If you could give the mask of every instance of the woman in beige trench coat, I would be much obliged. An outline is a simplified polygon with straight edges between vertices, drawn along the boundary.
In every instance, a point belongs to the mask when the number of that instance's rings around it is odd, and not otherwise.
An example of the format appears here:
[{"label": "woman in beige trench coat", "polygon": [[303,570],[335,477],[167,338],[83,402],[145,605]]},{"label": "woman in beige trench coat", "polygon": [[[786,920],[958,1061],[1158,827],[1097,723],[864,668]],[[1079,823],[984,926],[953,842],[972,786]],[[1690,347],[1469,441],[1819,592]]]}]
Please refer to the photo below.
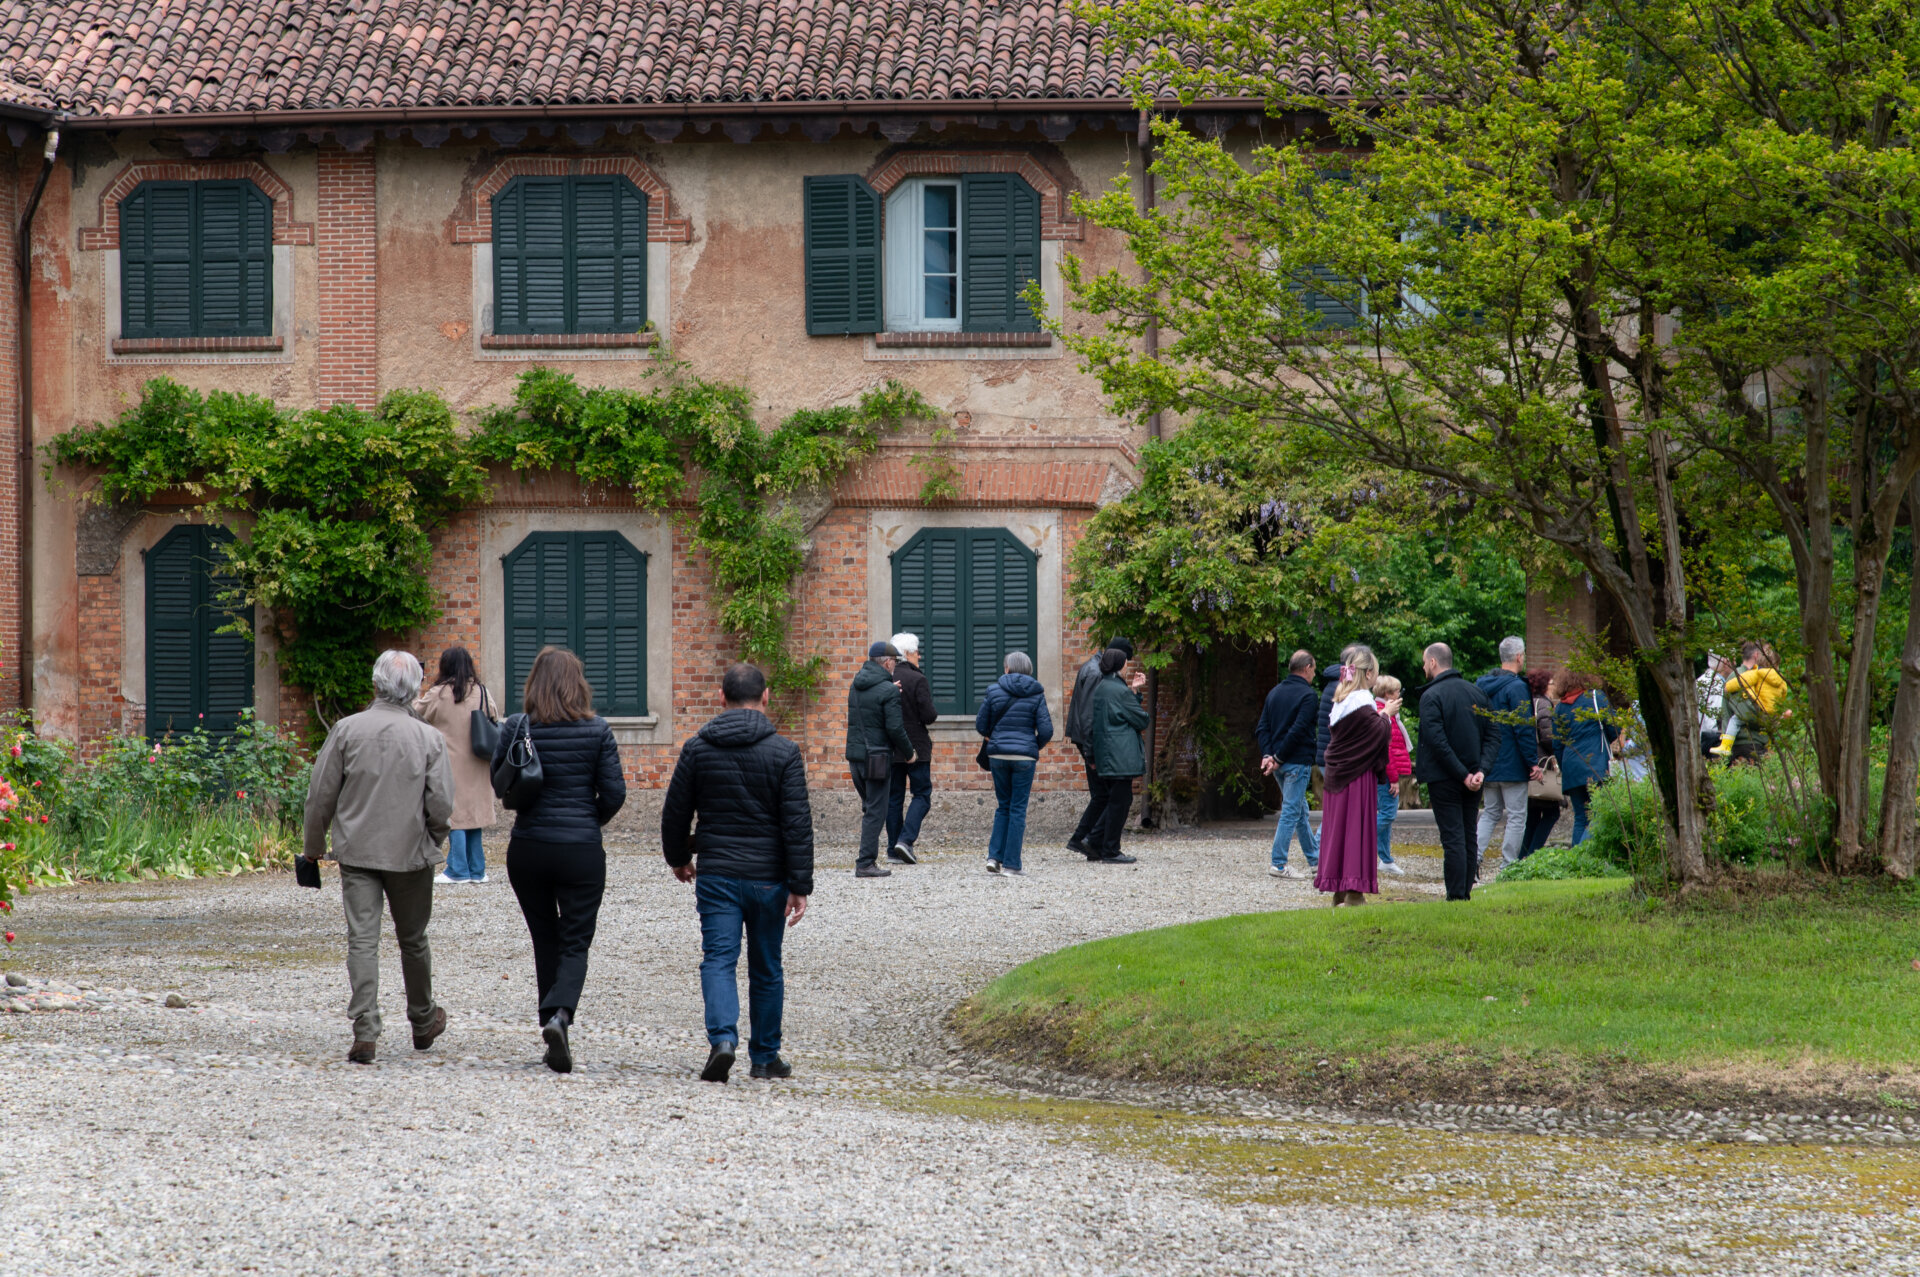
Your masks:
[{"label": "woman in beige trench coat", "polygon": [[413,704],[417,714],[446,737],[456,792],[445,869],[434,881],[488,883],[481,831],[494,822],[495,814],[488,760],[476,756],[470,747],[471,711],[485,706],[488,718],[498,722],[500,715],[496,704],[479,681],[470,652],[460,645],[447,649],[440,658],[437,681]]}]

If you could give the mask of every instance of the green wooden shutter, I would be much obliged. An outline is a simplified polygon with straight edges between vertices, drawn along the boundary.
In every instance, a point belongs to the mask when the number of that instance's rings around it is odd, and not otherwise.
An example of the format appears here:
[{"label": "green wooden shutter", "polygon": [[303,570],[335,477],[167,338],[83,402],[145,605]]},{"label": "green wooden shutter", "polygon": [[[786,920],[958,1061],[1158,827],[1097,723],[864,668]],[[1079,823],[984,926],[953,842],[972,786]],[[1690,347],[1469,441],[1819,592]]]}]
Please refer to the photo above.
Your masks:
[{"label": "green wooden shutter", "polygon": [[575,533],[581,587],[576,603],[576,653],[581,656],[599,713],[609,716],[643,716],[647,713],[646,656],[646,558],[617,533]]},{"label": "green wooden shutter", "polygon": [[544,645],[572,647],[573,577],[570,538],[564,533],[533,533],[505,558],[506,625],[506,704],[509,712],[519,712],[526,679],[535,657]]},{"label": "green wooden shutter", "polygon": [[571,245],[566,184],[563,178],[515,178],[493,199],[495,283],[494,332],[508,334],[568,332],[567,258]]},{"label": "green wooden shutter", "polygon": [[970,173],[962,178],[962,330],[972,332],[1038,331],[1038,322],[1021,294],[1038,275],[1040,244],[1039,196],[1024,180],[1012,174]]},{"label": "green wooden shutter", "polygon": [[200,727],[215,736],[231,735],[254,700],[254,649],[250,638],[220,631],[238,618],[251,622],[252,610],[223,607],[220,595],[233,583],[223,570],[223,545],[232,539],[224,529],[185,524],[172,530],[145,555],[146,583],[147,735],[154,740]]},{"label": "green wooden shutter", "polygon": [[813,335],[876,333],[882,328],[880,198],[864,180],[855,175],[811,176],[804,179],[805,259],[807,332]]},{"label": "green wooden shutter", "polygon": [[194,184],[185,182],[145,182],[121,203],[122,335],[131,338],[195,336],[193,287],[194,219]]},{"label": "green wooden shutter", "polygon": [[199,310],[193,325],[196,336],[263,335],[271,331],[271,203],[251,181],[205,181],[192,184],[196,203],[195,256],[198,275],[192,294]]},{"label": "green wooden shutter", "polygon": [[567,291],[574,308],[568,332],[635,332],[644,324],[647,214],[646,198],[625,176],[569,178],[568,193],[572,205],[568,222],[572,240],[573,286]]},{"label": "green wooden shutter", "polygon": [[1351,304],[1351,282],[1330,269],[1316,266],[1311,269],[1311,277],[1340,292],[1320,290],[1308,285],[1301,289],[1303,301],[1310,311],[1316,312],[1312,325],[1315,331],[1349,331],[1359,326],[1361,317]]},{"label": "green wooden shutter", "polygon": [[618,533],[533,533],[505,558],[507,688],[503,698],[510,712],[520,711],[526,678],[540,649],[549,645],[567,648],[580,657],[594,694],[596,711],[606,716],[644,716],[647,711],[646,628],[646,558]]},{"label": "green wooden shutter", "polygon": [[1035,555],[1003,528],[967,532],[965,548],[969,661],[970,705],[976,708],[987,687],[1003,672],[1005,655],[1016,650],[1035,658],[1037,561]]},{"label": "green wooden shutter", "polygon": [[948,529],[927,529],[917,534],[893,556],[893,632],[912,632],[921,638],[921,669],[928,679],[935,708],[942,714],[966,713],[961,643],[963,598],[960,584],[961,532]]}]

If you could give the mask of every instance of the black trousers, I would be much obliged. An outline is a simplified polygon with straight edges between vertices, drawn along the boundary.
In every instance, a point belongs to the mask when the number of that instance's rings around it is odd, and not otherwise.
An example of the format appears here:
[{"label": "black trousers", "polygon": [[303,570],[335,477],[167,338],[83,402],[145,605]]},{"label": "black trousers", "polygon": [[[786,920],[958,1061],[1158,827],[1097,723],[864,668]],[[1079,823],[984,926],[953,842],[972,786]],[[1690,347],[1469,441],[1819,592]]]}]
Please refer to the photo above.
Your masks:
[{"label": "black trousers", "polygon": [[1477,874],[1477,859],[1474,833],[1480,810],[1480,793],[1470,789],[1461,781],[1428,781],[1429,796],[1443,852],[1443,866],[1447,900],[1468,900]]},{"label": "black trousers", "polygon": [[885,832],[889,798],[891,772],[876,779],[869,779],[866,774],[866,761],[849,763],[852,782],[862,805],[862,825],[856,867],[874,865],[879,854],[881,840]]},{"label": "black trousers", "polygon": [[603,846],[588,844],[544,843],[515,836],[510,840],[507,856],[508,876],[529,931],[533,947],[539,996],[539,1019],[544,1022],[556,1009],[565,1009],[572,1019],[582,990],[606,880],[606,860]]},{"label": "black trousers", "polygon": [[1103,820],[1110,794],[1109,787],[1101,784],[1091,750],[1081,749],[1088,791],[1090,796],[1070,841],[1079,841],[1093,848],[1097,844],[1088,840],[1096,838],[1103,825]]},{"label": "black trousers", "polygon": [[1096,798],[1102,805],[1099,824],[1095,833],[1096,841],[1088,844],[1104,858],[1120,854],[1121,839],[1128,817],[1133,799],[1133,777],[1111,778],[1100,777],[1091,782],[1097,791],[1104,791],[1104,798]]}]

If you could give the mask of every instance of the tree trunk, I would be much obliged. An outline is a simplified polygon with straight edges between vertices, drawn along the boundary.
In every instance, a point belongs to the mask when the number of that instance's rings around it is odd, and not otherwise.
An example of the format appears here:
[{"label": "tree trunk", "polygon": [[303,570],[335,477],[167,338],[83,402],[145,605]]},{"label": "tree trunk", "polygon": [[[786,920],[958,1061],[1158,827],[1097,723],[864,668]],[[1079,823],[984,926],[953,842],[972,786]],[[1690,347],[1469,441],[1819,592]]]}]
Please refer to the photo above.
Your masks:
[{"label": "tree trunk", "polygon": [[[1904,880],[1914,877],[1916,866],[1916,850],[1920,848],[1920,828],[1916,828],[1916,784],[1920,782],[1920,555],[1916,555],[1909,591],[1909,619],[1901,656],[1900,676],[1893,709],[1889,753],[1881,807],[1878,848],[1880,863],[1888,874]],[[1909,485],[1907,500],[1910,523],[1920,538],[1920,477]]]},{"label": "tree trunk", "polygon": [[1872,652],[1883,596],[1885,569],[1892,539],[1875,527],[1864,537],[1856,536],[1854,560],[1855,598],[1852,646],[1840,709],[1835,785],[1828,793],[1834,804],[1833,838],[1836,869],[1843,874],[1862,874],[1872,867],[1869,840],[1872,693],[1873,689]]},{"label": "tree trunk", "polygon": [[1667,649],[1656,662],[1642,665],[1642,687],[1652,684],[1653,697],[1643,700],[1642,712],[1650,739],[1664,737],[1668,759],[1660,760],[1657,745],[1655,757],[1671,767],[1671,805],[1666,812],[1669,828],[1667,859],[1670,875],[1685,888],[1703,885],[1708,877],[1705,853],[1705,821],[1700,799],[1706,777],[1695,728],[1698,712],[1693,665],[1683,650]]},{"label": "tree trunk", "polygon": [[1830,797],[1837,795],[1840,778],[1841,729],[1840,699],[1834,661],[1832,590],[1835,558],[1829,448],[1832,400],[1832,370],[1826,359],[1817,359],[1808,387],[1804,449],[1807,498],[1804,522],[1806,561],[1799,574],[1803,645],[1807,670],[1806,691],[1822,791]]}]

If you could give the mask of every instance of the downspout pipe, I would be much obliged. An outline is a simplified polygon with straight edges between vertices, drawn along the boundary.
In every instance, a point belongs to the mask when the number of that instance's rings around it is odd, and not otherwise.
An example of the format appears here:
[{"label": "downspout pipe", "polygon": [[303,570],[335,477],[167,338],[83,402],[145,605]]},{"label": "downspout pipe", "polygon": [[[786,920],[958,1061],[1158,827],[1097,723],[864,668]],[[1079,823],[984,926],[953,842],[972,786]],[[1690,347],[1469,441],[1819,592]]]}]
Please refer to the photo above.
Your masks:
[{"label": "downspout pipe", "polygon": [[[1139,188],[1139,211],[1144,215],[1152,213],[1156,204],[1155,181],[1152,169],[1152,112],[1142,109],[1138,115],[1138,146],[1141,159],[1141,180]],[[1148,671],[1147,706],[1149,718],[1145,784],[1150,795],[1156,779],[1158,746],[1158,682],[1156,673]],[[1150,318],[1143,335],[1145,353],[1149,359],[1158,359],[1160,344],[1157,318]],[[1157,440],[1162,437],[1162,414],[1156,410],[1148,419],[1149,438]],[[1154,805],[1150,798],[1142,804],[1142,829],[1155,826]]]},{"label": "downspout pipe", "polygon": [[31,261],[31,236],[36,213],[56,161],[61,130],[50,123],[45,136],[42,165],[15,235],[16,267],[19,295],[18,419],[19,445],[16,461],[19,487],[19,529],[20,565],[18,575],[20,606],[19,673],[21,709],[29,715],[33,705],[33,495],[34,429]]}]

